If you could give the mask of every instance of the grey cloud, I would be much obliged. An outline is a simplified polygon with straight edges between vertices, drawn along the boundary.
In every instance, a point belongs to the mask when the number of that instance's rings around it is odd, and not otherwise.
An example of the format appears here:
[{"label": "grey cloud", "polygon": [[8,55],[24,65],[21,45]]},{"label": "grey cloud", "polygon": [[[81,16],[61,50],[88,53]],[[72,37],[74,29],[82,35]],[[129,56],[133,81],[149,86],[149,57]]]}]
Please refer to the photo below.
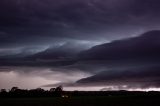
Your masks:
[{"label": "grey cloud", "polygon": [[[127,29],[130,33],[135,31],[136,27],[140,27],[142,30],[146,30],[146,24],[143,23],[148,23],[147,27],[152,28],[156,24],[159,18],[159,14],[157,14],[159,4],[157,0],[150,1],[148,0],[143,1],[133,0],[129,1],[125,0],[117,1],[119,0],[108,0],[106,1],[102,0],[96,1],[98,0],[87,0],[83,1],[77,0],[60,1],[54,0],[34,0],[30,1],[24,0],[17,0],[13,1],[9,0],[2,0],[0,4],[1,4],[0,8],[1,14],[0,20],[1,24],[0,26],[0,30],[8,34],[1,40],[1,47],[6,45],[10,46],[14,44],[17,46],[24,44],[29,45],[27,44],[34,45],[36,41],[38,45],[39,44],[45,44],[44,42],[48,41],[49,42],[58,40],[56,38],[80,39],[89,39],[87,40],[96,39],[102,39],[105,37],[110,40],[118,38],[122,36],[126,37],[132,35],[127,35],[124,29]],[[133,26],[134,31],[130,31],[129,25]],[[124,27],[123,31],[119,31],[119,28],[121,28]],[[114,28],[116,33],[111,34]],[[122,33],[121,35],[117,34]],[[139,13],[135,13],[138,11]],[[155,20],[156,22],[152,22]]]},{"label": "grey cloud", "polygon": [[85,60],[123,60],[140,60],[153,59],[157,60],[159,59],[160,47],[160,42],[159,44],[160,36],[160,31],[158,30],[154,30],[143,34],[140,36],[126,39],[122,40],[117,40],[110,43],[108,43],[101,45],[96,46],[88,50],[83,52],[79,55],[82,60],[84,59]]},{"label": "grey cloud", "polygon": [[[159,48],[160,46],[159,39],[160,31],[153,31],[146,33],[140,37],[129,38],[133,36],[140,36],[141,33],[154,29],[159,29],[160,16],[159,12],[160,8],[160,4],[159,0],[95,0],[31,0],[1,0],[0,5],[0,66],[27,66],[50,67],[58,67],[62,69],[77,69],[97,75],[94,76],[102,76],[96,73],[99,73],[108,70],[129,70],[135,67],[140,68],[147,65],[151,66],[155,64],[159,66],[160,52]],[[95,46],[97,41],[101,43],[107,42],[106,44]],[[94,46],[93,48],[87,51],[83,51],[92,46]],[[58,44],[65,44],[59,48]],[[83,44],[82,42],[89,42],[91,43]],[[71,42],[71,44],[67,44],[66,42]],[[130,38],[123,40],[118,39]],[[80,42],[79,44],[74,42]],[[5,53],[8,56],[4,56]]]},{"label": "grey cloud", "polygon": [[[152,88],[160,88],[160,81],[159,77],[160,75],[160,71],[159,63],[160,65],[159,56],[159,31],[155,31],[150,31],[141,35],[141,36],[120,40],[109,43],[96,46],[86,51],[82,51],[82,54],[78,55],[78,59],[75,57],[70,59],[65,56],[67,54],[66,51],[69,50],[68,52],[76,50],[78,45],[71,43],[67,43],[48,49],[35,59],[33,58],[30,59],[26,58],[19,58],[5,59],[1,60],[1,66],[2,70],[7,71],[7,66],[29,67],[40,67],[44,68],[46,67],[50,67],[51,71],[60,73],[67,77],[66,73],[79,72],[78,76],[85,72],[86,76],[78,77],[74,80],[63,81],[63,77],[60,83],[54,84],[45,85],[42,87],[53,87],[58,85],[62,85],[65,87],[85,87],[106,86],[110,87],[113,89],[135,89],[139,88],[143,89]],[[35,72],[34,69],[29,69],[25,68],[28,70],[22,69],[18,71],[23,72],[21,73]],[[41,73],[45,76],[50,76],[49,74],[42,71]],[[49,58],[45,58],[43,57],[46,53]],[[58,56],[53,53],[58,53]],[[116,53],[115,50],[119,50]],[[71,79],[68,76],[67,79]],[[78,47],[78,52],[80,52],[79,49]],[[62,55],[59,53],[62,52]],[[53,54],[49,55],[48,53]],[[105,89],[111,89],[107,88]],[[84,56],[85,53],[85,58]]]},{"label": "grey cloud", "polygon": [[114,70],[109,71],[105,71],[90,77],[82,79],[76,82],[83,85],[83,83],[87,85],[101,85],[116,86],[120,86],[125,85],[131,88],[134,88],[135,85],[135,88],[139,86],[139,88],[143,88],[160,87],[160,82],[159,75],[160,73],[159,66],[155,66],[149,67],[146,66],[145,68],[135,68],[127,70],[120,71],[120,70],[115,72]]},{"label": "grey cloud", "polygon": [[[159,35],[159,31],[151,31],[146,33],[139,37],[135,37],[127,39],[114,41],[113,42],[100,45],[94,47],[88,50],[85,49],[89,48],[82,43],[84,42],[74,43],[65,43],[60,46],[55,47],[51,48],[48,49],[43,52],[34,54],[33,56],[30,56],[26,58],[22,58],[16,59],[12,58],[12,61],[8,60],[3,57],[3,62],[1,62],[1,65],[5,64],[14,65],[19,65],[17,64],[23,65],[27,64],[28,65],[37,65],[37,66],[41,64],[43,66],[47,65],[48,66],[56,64],[57,65],[71,65],[66,67],[67,68],[80,68],[85,70],[85,68],[90,68],[94,70],[98,69],[100,66],[101,68],[100,69],[104,69],[108,67],[113,67],[116,65],[122,66],[124,64],[134,64],[137,62],[142,64],[147,62],[149,63],[146,64],[159,62]],[[120,65],[118,64],[121,63]]]}]

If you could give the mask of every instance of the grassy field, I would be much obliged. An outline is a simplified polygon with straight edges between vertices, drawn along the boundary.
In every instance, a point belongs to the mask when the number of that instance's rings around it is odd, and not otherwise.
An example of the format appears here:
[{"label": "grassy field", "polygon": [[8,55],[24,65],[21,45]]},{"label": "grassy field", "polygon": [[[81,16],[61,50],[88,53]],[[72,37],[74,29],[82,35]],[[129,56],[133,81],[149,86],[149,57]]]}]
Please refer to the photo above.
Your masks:
[{"label": "grassy field", "polygon": [[84,96],[82,97],[76,97],[62,98],[58,97],[50,98],[1,98],[0,101],[0,106],[160,106],[160,98],[156,97],[136,97],[118,96]]}]

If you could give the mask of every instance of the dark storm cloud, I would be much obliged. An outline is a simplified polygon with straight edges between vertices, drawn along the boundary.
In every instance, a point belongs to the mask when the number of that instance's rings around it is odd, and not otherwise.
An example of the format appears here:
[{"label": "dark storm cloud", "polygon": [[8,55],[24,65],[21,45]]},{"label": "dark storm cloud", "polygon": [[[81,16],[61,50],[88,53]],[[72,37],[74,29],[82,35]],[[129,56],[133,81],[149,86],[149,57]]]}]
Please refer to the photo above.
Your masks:
[{"label": "dark storm cloud", "polygon": [[[143,89],[155,87],[157,88],[160,87],[160,78],[159,80],[160,72],[160,60],[159,62],[160,45],[159,40],[160,42],[160,31],[157,30],[151,31],[145,33],[140,36],[121,40],[114,41],[110,43],[105,44],[96,46],[88,50],[81,53],[80,54],[79,60],[73,64],[68,65],[62,68],[71,69],[78,69],[83,70],[83,71],[92,73],[93,76],[85,78],[80,80],[75,83],[57,83],[66,86],[116,86],[119,88],[124,88],[128,89],[135,88],[145,88]],[[45,85],[48,86],[56,86],[54,85]]]},{"label": "dark storm cloud", "polygon": [[153,65],[147,66],[147,65],[143,67],[132,67],[124,69],[116,68],[118,69],[109,69],[105,71],[100,72],[96,74],[86,78],[83,78],[75,82],[61,83],[45,85],[42,87],[54,87],[59,85],[63,85],[65,87],[91,87],[100,86],[105,87],[103,86],[107,86],[109,87],[104,89],[109,90],[111,90],[115,89],[119,90],[126,89],[142,89],[155,88],[159,88],[160,86],[160,77],[159,79],[160,73],[160,66],[158,65]]},{"label": "dark storm cloud", "polygon": [[[1,57],[2,61],[1,60],[1,65],[5,64],[12,65],[32,65],[43,66],[47,65],[48,66],[52,65],[51,66],[56,64],[65,66],[64,69],[65,68],[80,68],[83,70],[93,70],[91,69],[96,70],[100,69],[102,70],[108,67],[112,67],[116,66],[119,67],[126,66],[125,64],[129,65],[127,66],[132,66],[132,64],[138,63],[135,65],[142,64],[140,65],[146,64],[150,64],[154,63],[159,62],[159,58],[160,49],[159,51],[160,45],[159,41],[160,39],[160,31],[156,30],[155,31],[151,31],[141,35],[141,36],[126,39],[113,41],[113,42],[95,46],[88,50],[85,50],[89,47],[82,47],[85,46],[82,42],[78,43],[66,43],[58,45],[54,47],[49,48],[42,52],[22,58],[17,58],[13,56],[12,56],[11,60],[10,58],[5,59],[5,57]],[[25,54],[25,51],[22,53]],[[69,65],[71,66],[66,66],[65,65]],[[34,51],[29,51],[32,52]]]},{"label": "dark storm cloud", "polygon": [[[0,32],[3,32],[0,42],[1,42],[1,46],[10,46],[17,45],[15,46],[26,45],[32,45],[39,44],[47,45],[47,43],[51,44],[59,38],[63,41],[66,39],[89,39],[87,40],[96,39],[102,39],[106,37],[105,39],[113,39],[130,36],[131,32],[133,32],[139,29],[139,28],[145,31],[146,27],[150,29],[158,23],[154,21],[159,20],[159,13],[158,15],[159,7],[159,1],[155,0],[149,1],[151,0],[129,0],[131,1],[123,0],[119,1],[119,0],[69,0],[60,0],[62,1],[54,0],[34,0],[30,1],[26,0],[0,0],[0,14],[1,12],[0,21]],[[127,31],[124,30],[127,29]]]},{"label": "dark storm cloud", "polygon": [[[147,32],[148,30],[159,29],[160,23],[160,0],[30,0],[1,0],[0,3],[0,66],[27,66],[58,67],[61,69],[74,70],[78,70],[90,73],[95,76],[93,76],[79,81],[75,84],[79,84],[83,82],[89,82],[85,85],[92,85],[92,79],[98,85],[97,81],[105,83],[102,80],[106,82],[109,80],[113,81],[118,84],[115,80],[121,78],[122,74],[126,75],[126,79],[133,81],[133,83],[138,82],[137,84],[159,86],[158,72],[159,66],[160,52],[159,48],[160,46],[160,31],[152,31],[144,34],[140,37],[130,38],[131,37],[140,35],[140,33]],[[111,42],[106,44],[96,46],[86,51],[82,52],[84,50],[100,43],[109,42]],[[158,68],[152,67],[154,70],[152,75],[151,68],[147,71],[146,66],[150,67],[156,65]],[[120,40],[116,40],[128,37],[130,39]],[[109,72],[107,70],[113,70],[113,74]],[[122,73],[118,71],[123,69]],[[136,79],[132,78],[136,75]],[[136,69],[135,74],[133,69]]]},{"label": "dark storm cloud", "polygon": [[139,68],[139,69],[134,68],[129,70],[120,70],[115,72],[114,70],[107,71],[101,72],[100,73],[90,77],[82,79],[76,82],[79,84],[83,85],[100,85],[117,86],[115,85],[120,86],[125,85],[129,87],[130,86],[134,87],[145,88],[156,87],[160,87],[160,78],[159,80],[160,72],[160,67],[158,66],[153,66],[151,67]]},{"label": "dark storm cloud", "polygon": [[79,80],[79,81],[76,82],[81,85],[95,86],[96,85],[103,85],[120,86],[125,85],[129,88],[145,88],[156,87],[160,87],[160,81],[159,77],[160,71],[160,60],[159,62],[160,45],[159,40],[160,42],[160,31],[156,30],[157,31],[152,31],[145,33],[138,37],[131,38],[122,40],[114,41],[112,43],[96,46],[89,50],[82,53],[82,58],[84,58],[80,61],[99,61],[100,64],[100,61],[106,60],[106,63],[103,63],[104,66],[106,65],[106,72],[104,67],[104,69],[104,71],[100,71],[96,74],[90,77]]},{"label": "dark storm cloud", "polygon": [[122,40],[117,40],[110,43],[108,43],[101,45],[96,46],[92,48],[87,51],[84,52],[79,55],[80,57],[81,58],[85,60],[123,60],[136,60],[136,59],[140,60],[151,59],[155,59],[159,60],[160,46],[160,31],[158,30],[153,30],[155,31],[150,31],[141,35],[141,36],[130,38]]},{"label": "dark storm cloud", "polygon": [[84,69],[90,70],[94,72],[97,70],[100,71],[102,71],[106,69],[114,69],[116,70],[137,67],[141,67],[153,65],[159,65],[160,61],[159,62],[160,56],[159,57],[160,49],[160,42],[159,44],[160,36],[160,31],[156,30],[152,31],[150,31],[143,34],[137,37],[130,38],[126,39],[113,41],[113,42],[100,45],[94,47],[86,51],[82,52],[78,55],[79,60],[80,61],[72,66],[73,67],[80,67],[81,69],[85,68]]}]

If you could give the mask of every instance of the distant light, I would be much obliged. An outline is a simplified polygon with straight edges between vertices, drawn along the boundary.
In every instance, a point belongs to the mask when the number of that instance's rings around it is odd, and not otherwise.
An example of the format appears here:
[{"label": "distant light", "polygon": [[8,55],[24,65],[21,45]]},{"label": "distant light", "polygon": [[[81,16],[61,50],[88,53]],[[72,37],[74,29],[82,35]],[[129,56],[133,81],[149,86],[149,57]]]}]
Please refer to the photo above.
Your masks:
[{"label": "distant light", "polygon": [[70,96],[66,95],[62,95],[62,98],[68,98]]}]

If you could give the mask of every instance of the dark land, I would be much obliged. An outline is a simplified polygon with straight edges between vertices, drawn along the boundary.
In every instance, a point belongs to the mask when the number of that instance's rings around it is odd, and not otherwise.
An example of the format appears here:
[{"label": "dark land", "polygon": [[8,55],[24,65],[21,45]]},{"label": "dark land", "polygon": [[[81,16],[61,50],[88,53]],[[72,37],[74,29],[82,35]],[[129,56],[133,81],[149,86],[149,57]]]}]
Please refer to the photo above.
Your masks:
[{"label": "dark land", "polygon": [[57,88],[46,91],[40,88],[32,90],[22,90],[15,88],[13,90],[13,88],[8,92],[4,91],[6,90],[1,90],[0,97],[0,106],[160,106],[160,92],[150,91],[151,92],[132,91],[64,91],[59,87],[57,87]]}]

